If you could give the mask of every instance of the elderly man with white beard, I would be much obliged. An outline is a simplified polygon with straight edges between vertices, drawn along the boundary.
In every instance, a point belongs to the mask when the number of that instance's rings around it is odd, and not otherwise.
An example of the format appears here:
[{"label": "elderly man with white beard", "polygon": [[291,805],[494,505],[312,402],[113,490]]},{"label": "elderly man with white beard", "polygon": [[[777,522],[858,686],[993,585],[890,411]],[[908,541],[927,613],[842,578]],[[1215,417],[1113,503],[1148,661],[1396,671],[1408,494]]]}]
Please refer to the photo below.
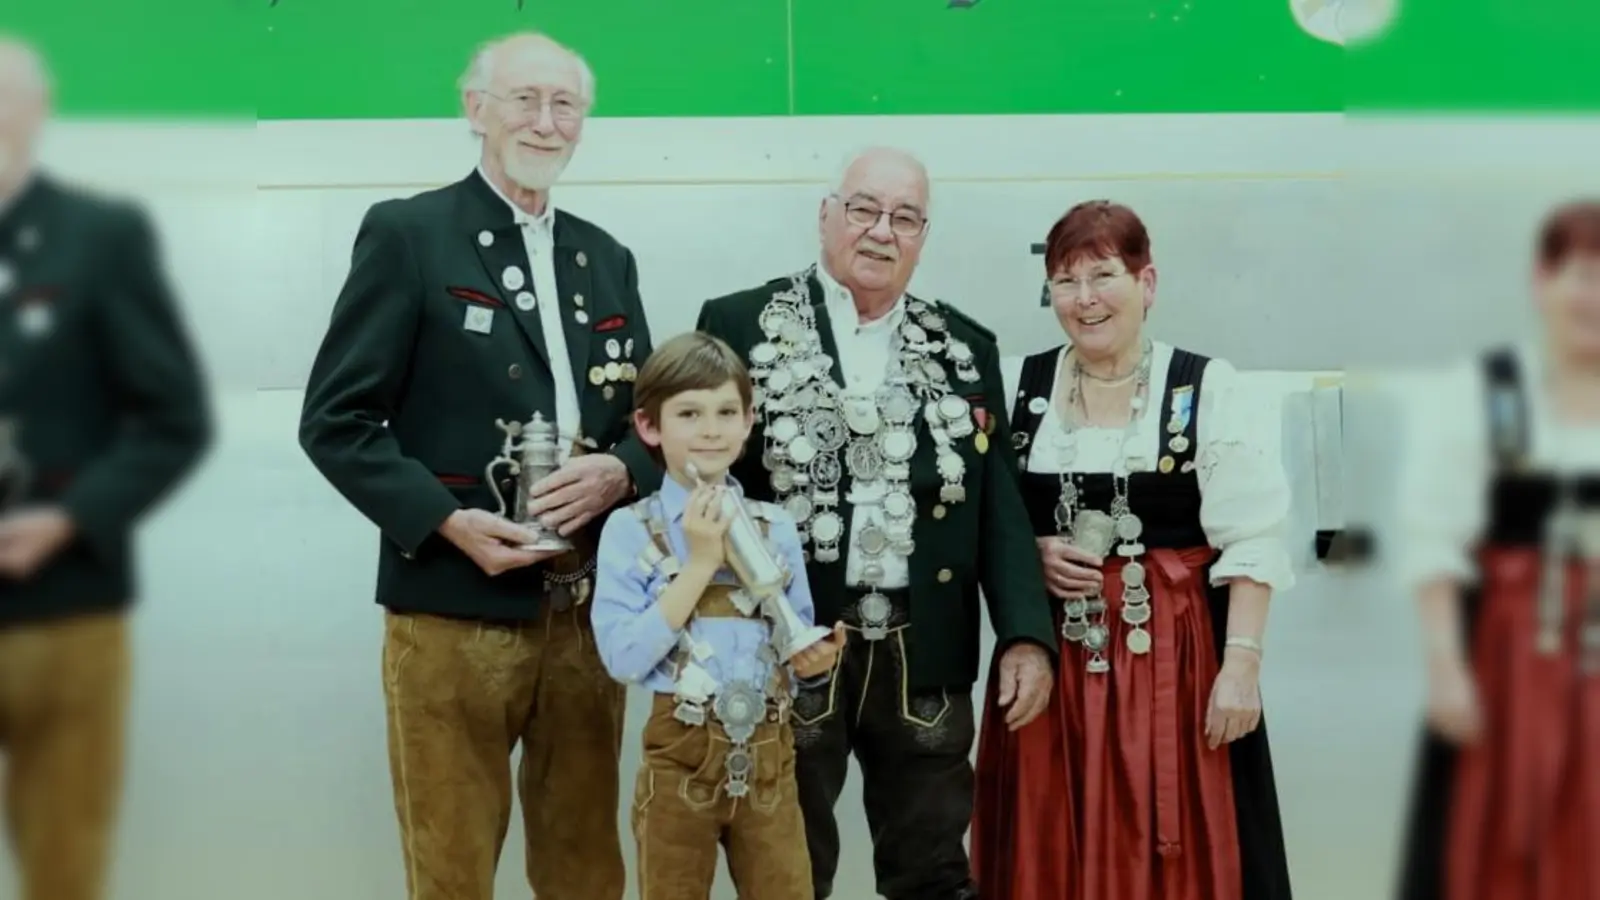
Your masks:
[{"label": "elderly man with white beard", "polygon": [[[635,473],[652,473],[655,465],[629,429],[633,377],[652,349],[632,253],[600,227],[552,205],[551,190],[578,144],[594,97],[594,76],[579,55],[540,34],[519,34],[491,43],[476,55],[461,83],[463,106],[483,149],[476,171],[451,186],[371,206],[356,235],[351,266],[308,380],[300,429],[302,447],[326,479],[381,532],[375,601],[385,609],[383,664],[390,768],[411,900],[489,900],[512,803],[511,752],[520,742],[523,756],[515,779],[525,819],[527,878],[539,900],[620,900],[626,883],[616,813],[625,688],[608,676],[596,652],[589,617],[595,545],[605,515],[634,494]],[[520,459],[519,439],[544,447],[557,469],[529,486],[509,466],[490,466],[501,454]],[[549,537],[568,537],[571,549],[551,549]]]}]

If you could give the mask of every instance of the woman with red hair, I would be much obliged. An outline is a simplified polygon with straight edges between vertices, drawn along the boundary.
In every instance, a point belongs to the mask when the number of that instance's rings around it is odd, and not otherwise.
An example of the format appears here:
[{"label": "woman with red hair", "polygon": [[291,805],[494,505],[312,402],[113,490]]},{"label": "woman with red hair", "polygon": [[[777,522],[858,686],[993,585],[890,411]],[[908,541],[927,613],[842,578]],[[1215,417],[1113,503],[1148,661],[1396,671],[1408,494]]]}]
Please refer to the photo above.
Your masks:
[{"label": "woman with red hair", "polygon": [[1600,201],[1561,206],[1546,219],[1538,238],[1532,284],[1544,332],[1536,342],[1496,350],[1452,372],[1408,417],[1415,425],[1403,480],[1401,565],[1422,617],[1428,678],[1427,716],[1399,889],[1401,900],[1600,900]]},{"label": "woman with red hair", "polygon": [[1016,401],[1011,418],[1025,496],[1052,595],[1062,642],[1058,685],[1047,712],[1025,727],[1011,731],[991,689],[979,745],[977,803],[971,840],[975,880],[987,900],[1289,900],[1290,887],[1258,681],[1269,597],[1294,583],[1283,534],[1291,503],[1274,404],[1248,395],[1233,366],[1147,338],[1144,328],[1158,285],[1147,230],[1128,207],[1097,201],[1077,205],[1051,228],[1044,257],[1052,305],[1069,342],[1026,358],[1006,379]]}]

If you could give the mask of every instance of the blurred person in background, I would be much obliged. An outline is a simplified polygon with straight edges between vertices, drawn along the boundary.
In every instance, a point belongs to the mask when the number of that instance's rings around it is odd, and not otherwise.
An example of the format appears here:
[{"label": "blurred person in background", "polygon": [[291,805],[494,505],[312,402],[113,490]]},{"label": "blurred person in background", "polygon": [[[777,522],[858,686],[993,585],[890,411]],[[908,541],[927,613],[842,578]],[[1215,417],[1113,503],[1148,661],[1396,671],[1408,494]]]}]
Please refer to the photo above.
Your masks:
[{"label": "blurred person in background", "polygon": [[167,280],[151,223],[139,207],[70,188],[39,171],[34,150],[51,106],[50,78],[39,55],[20,39],[0,36],[0,524],[0,749],[5,761],[4,805],[26,900],[89,900],[103,895],[121,786],[130,665],[127,615],[137,592],[132,543],[136,524],[195,467],[211,439],[203,377]]},{"label": "blurred person in background", "polygon": [[1047,235],[1045,265],[1052,305],[1068,341],[1009,365],[1003,370],[1022,488],[1061,636],[1059,681],[1043,716],[1027,729],[1008,729],[991,687],[980,737],[972,853],[980,897],[1011,900],[1289,900],[1291,893],[1275,780],[1258,684],[1270,597],[1296,581],[1284,538],[1292,495],[1282,463],[1277,405],[1251,392],[1232,365],[1151,339],[1145,330],[1158,285],[1147,228],[1131,208],[1092,200],[1068,210]]},{"label": "blurred person in background", "polygon": [[1418,604],[1426,643],[1427,711],[1399,885],[1400,900],[1595,900],[1600,897],[1600,462],[1600,200],[1563,205],[1548,216],[1537,237],[1531,287],[1543,329],[1534,340],[1493,350],[1460,366],[1423,394],[1411,418],[1402,484],[1403,575]]},{"label": "blurred person in background", "polygon": [[[516,787],[522,805],[527,879],[539,900],[620,900],[626,884],[617,815],[626,687],[610,678],[596,649],[590,616],[596,545],[606,514],[622,504],[657,465],[630,430],[633,378],[652,349],[633,253],[603,228],[553,204],[551,192],[578,146],[594,96],[594,75],[577,53],[540,34],[520,34],[493,42],[477,53],[461,82],[463,105],[482,146],[477,167],[454,185],[371,206],[357,232],[350,268],[308,380],[300,429],[301,446],[325,478],[380,531],[375,600],[385,608],[383,670],[391,777],[411,900],[490,900]],[[503,466],[484,478],[508,436],[496,423],[526,423],[536,411],[553,430],[548,447],[560,468],[531,487],[527,510],[575,544],[567,551],[534,549],[537,534],[496,511],[520,507],[517,479]],[[514,779],[510,760],[519,743],[523,754]]]}]

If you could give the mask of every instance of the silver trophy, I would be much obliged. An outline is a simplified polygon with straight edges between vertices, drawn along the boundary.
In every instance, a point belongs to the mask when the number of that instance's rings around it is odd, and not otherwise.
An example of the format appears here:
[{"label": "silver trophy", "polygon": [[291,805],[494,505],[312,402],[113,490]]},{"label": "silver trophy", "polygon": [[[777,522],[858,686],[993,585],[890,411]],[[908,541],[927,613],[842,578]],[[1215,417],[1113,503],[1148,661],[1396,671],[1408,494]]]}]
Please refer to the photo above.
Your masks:
[{"label": "silver trophy", "polygon": [[[800,620],[787,600],[785,589],[788,574],[779,560],[774,557],[744,503],[731,491],[724,494],[722,513],[730,522],[725,541],[727,562],[746,593],[756,600],[764,616],[771,620],[774,631],[774,644],[780,662],[787,662],[800,652],[831,635],[831,629],[816,625],[807,626]],[[704,484],[692,462],[688,467],[688,474],[698,483]]]},{"label": "silver trophy", "polygon": [[[496,425],[506,436],[500,454],[486,467],[485,478],[498,503],[498,514],[534,533],[537,539],[521,548],[532,551],[566,551],[574,549],[573,543],[529,514],[527,508],[531,486],[559,469],[559,447],[555,425],[536,412],[526,424],[496,419]],[[494,474],[503,465],[515,479],[514,495],[509,506]]]},{"label": "silver trophy", "polygon": [[12,418],[0,417],[0,513],[8,511],[21,501],[30,487],[32,472],[20,449],[17,423]]}]

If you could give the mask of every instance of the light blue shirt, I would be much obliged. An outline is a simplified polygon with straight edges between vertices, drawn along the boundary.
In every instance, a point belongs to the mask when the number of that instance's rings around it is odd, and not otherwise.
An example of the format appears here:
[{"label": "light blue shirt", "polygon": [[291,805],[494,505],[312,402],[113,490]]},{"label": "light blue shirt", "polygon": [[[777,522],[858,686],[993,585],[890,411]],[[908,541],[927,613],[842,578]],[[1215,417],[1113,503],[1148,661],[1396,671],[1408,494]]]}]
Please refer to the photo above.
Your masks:
[{"label": "light blue shirt", "polygon": [[[632,509],[622,508],[609,515],[599,542],[591,617],[599,654],[609,673],[620,682],[639,683],[658,693],[674,694],[673,666],[668,656],[678,644],[680,632],[671,628],[658,606],[658,596],[668,580],[659,565],[647,572],[639,560],[654,541],[645,522]],[[709,646],[713,655],[695,661],[720,685],[742,680],[763,687],[769,686],[773,666],[762,659],[762,649],[770,639],[770,624],[761,617],[747,619],[691,617],[687,625],[691,639]],[[797,617],[808,626],[813,625],[815,613],[796,523],[782,508],[769,504],[768,542],[791,573],[785,594]],[[685,565],[689,557],[682,521],[690,491],[669,476],[656,494],[645,501],[665,525],[672,554]],[[735,575],[725,566],[714,577],[712,583],[738,584]],[[729,475],[725,481],[743,501],[742,487]],[[825,677],[805,682],[809,685],[827,681]]]}]

